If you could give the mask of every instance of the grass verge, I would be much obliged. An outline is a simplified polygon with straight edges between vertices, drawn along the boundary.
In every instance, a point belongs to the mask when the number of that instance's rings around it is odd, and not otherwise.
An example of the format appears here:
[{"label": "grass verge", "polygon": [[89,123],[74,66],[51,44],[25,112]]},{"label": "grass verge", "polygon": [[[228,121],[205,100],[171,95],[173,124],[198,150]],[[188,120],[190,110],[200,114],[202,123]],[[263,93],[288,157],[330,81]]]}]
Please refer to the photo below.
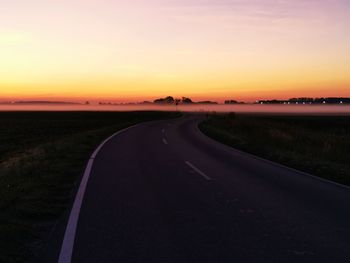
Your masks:
[{"label": "grass verge", "polygon": [[94,149],[108,136],[121,129],[143,121],[177,117],[178,113],[158,112],[0,112],[0,207],[1,211],[0,218],[0,262],[35,262],[44,244],[43,243],[55,223],[65,210],[73,195],[72,190],[83,172],[87,161]]},{"label": "grass verge", "polygon": [[350,186],[350,164],[349,160],[350,152],[350,116],[307,116],[295,115],[291,116],[251,115],[244,114],[238,115],[231,113],[229,114],[210,114],[207,119],[199,125],[200,130],[210,137],[238,149],[264,158],[273,161],[313,174],[317,176]]}]

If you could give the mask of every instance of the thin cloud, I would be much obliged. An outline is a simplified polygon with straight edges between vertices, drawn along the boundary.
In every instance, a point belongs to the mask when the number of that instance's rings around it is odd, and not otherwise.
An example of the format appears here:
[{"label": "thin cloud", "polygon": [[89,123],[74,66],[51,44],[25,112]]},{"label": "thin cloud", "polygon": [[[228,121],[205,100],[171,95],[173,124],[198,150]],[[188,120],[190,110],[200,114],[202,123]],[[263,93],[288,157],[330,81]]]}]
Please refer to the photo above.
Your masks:
[{"label": "thin cloud", "polygon": [[330,8],[338,6],[341,7],[346,5],[346,1],[342,0],[335,1],[325,0],[321,0],[317,1],[313,0],[292,0],[294,1],[286,0],[218,0],[191,0],[189,1],[172,1],[171,6],[180,8],[189,9],[196,12],[197,14],[210,12],[216,14],[228,15],[246,17],[258,19],[276,19],[309,18],[310,14],[319,13],[317,14],[327,13]]}]

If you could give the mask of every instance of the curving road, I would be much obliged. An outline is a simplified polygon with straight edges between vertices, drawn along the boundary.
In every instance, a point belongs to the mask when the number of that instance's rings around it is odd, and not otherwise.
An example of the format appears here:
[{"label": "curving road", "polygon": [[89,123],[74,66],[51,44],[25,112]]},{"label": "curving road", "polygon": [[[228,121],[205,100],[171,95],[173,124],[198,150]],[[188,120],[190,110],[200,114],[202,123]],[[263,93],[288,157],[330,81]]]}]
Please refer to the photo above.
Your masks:
[{"label": "curving road", "polygon": [[71,262],[199,262],[350,262],[350,189],[318,179],[296,171],[240,152],[209,139],[198,130],[197,124],[201,117],[194,114],[178,119],[145,123],[132,128],[110,139],[102,148],[94,160],[81,207],[79,219],[73,238],[74,245],[71,257]]}]

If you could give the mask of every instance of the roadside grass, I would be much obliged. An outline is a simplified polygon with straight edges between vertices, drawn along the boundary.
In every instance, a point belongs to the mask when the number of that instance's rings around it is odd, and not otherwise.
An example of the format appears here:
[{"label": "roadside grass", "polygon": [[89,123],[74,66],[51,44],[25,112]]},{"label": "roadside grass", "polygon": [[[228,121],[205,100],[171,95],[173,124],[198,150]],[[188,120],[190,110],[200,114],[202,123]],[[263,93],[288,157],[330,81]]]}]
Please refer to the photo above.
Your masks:
[{"label": "roadside grass", "polygon": [[315,175],[327,179],[346,185],[350,185],[350,116],[328,116],[274,115],[252,115],[244,114],[238,115],[231,113],[229,114],[210,114],[206,120],[199,124],[199,128],[207,135],[223,143],[238,149]]},{"label": "roadside grass", "polygon": [[104,139],[118,130],[132,125],[142,121],[176,117],[178,113],[156,112],[0,112],[0,190],[0,262],[36,262],[46,239],[58,218],[62,215],[73,196],[73,190],[84,170],[87,161],[93,151]]}]

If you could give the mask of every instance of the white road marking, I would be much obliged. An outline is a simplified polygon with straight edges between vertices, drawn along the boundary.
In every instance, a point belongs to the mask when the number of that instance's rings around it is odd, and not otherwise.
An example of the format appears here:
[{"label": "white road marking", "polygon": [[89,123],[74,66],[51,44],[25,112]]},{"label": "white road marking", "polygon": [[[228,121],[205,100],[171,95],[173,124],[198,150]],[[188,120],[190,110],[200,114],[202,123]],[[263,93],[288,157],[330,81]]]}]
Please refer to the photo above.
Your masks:
[{"label": "white road marking", "polygon": [[80,211],[84,196],[87,185],[91,172],[94,160],[96,156],[101,149],[109,140],[118,135],[136,126],[135,125],[122,130],[115,133],[104,141],[99,145],[91,156],[89,160],[87,165],[77,193],[71,211],[68,221],[60,253],[58,263],[70,263],[72,259],[73,250],[76,232]]},{"label": "white road marking", "polygon": [[168,143],[166,139],[164,137],[162,140],[165,145],[168,145]]},{"label": "white road marking", "polygon": [[196,172],[204,178],[209,181],[210,180],[212,179],[203,172],[191,163],[188,161],[184,162]]},{"label": "white road marking", "polygon": [[89,159],[88,163],[86,168],[77,194],[71,211],[66,230],[59,258],[58,263],[67,263],[71,262],[71,260],[76,232],[78,220],[83,199],[87,184],[93,163],[94,159]]}]

